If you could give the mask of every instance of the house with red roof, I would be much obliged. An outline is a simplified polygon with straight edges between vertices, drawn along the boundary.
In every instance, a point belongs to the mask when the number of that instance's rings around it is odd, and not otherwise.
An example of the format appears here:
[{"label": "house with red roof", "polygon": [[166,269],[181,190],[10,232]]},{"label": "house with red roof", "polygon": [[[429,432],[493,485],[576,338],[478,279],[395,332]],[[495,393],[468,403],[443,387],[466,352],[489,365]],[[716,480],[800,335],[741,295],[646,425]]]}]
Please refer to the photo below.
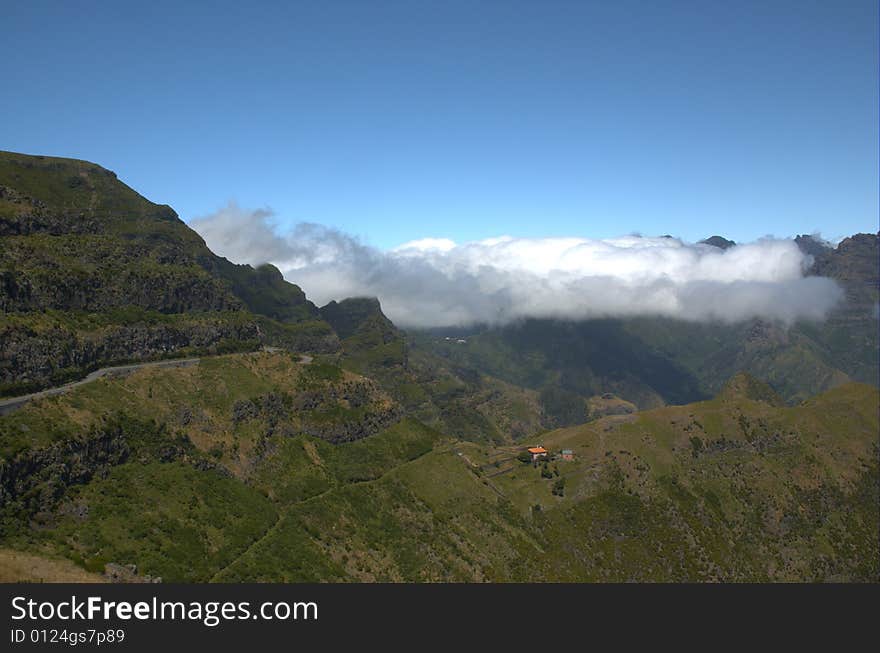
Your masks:
[{"label": "house with red roof", "polygon": [[531,456],[533,462],[537,461],[540,458],[546,458],[549,452],[541,446],[536,446],[528,449],[528,452]]}]

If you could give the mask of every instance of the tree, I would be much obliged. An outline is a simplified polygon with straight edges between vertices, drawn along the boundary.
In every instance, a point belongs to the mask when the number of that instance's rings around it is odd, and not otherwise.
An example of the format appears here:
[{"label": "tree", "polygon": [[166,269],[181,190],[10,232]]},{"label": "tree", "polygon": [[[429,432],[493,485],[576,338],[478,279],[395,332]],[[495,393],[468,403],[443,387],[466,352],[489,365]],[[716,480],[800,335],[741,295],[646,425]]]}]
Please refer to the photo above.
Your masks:
[{"label": "tree", "polygon": [[556,496],[560,496],[560,497],[564,496],[565,478],[560,478],[555,481],[552,487],[552,494]]}]

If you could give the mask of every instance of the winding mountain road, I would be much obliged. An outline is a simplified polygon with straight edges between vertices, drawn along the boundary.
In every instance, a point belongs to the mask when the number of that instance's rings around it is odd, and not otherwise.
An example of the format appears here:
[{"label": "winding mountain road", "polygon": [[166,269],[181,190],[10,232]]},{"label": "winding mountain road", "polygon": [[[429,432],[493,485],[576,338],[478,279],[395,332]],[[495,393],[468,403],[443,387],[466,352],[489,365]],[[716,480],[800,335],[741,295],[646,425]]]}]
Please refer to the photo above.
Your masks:
[{"label": "winding mountain road", "polygon": [[164,360],[102,368],[89,373],[85,378],[59,386],[20,396],[0,399],[0,415],[5,415],[19,408],[29,401],[66,393],[72,389],[94,381],[103,377],[123,376],[140,369],[155,367],[186,367],[200,363],[201,358],[189,358],[187,359],[178,359]]},{"label": "winding mountain road", "polygon": [[[146,368],[165,368],[188,367],[198,364],[203,358],[187,358],[185,359],[170,359],[101,368],[90,373],[82,379],[59,386],[16,397],[0,398],[0,415],[4,415],[12,412],[32,400],[63,394],[75,388],[104,377],[111,377],[124,376],[138,370]],[[310,364],[314,357],[304,354],[300,354],[300,364]],[[284,351],[280,348],[272,347],[265,347],[262,351],[272,353]]]}]

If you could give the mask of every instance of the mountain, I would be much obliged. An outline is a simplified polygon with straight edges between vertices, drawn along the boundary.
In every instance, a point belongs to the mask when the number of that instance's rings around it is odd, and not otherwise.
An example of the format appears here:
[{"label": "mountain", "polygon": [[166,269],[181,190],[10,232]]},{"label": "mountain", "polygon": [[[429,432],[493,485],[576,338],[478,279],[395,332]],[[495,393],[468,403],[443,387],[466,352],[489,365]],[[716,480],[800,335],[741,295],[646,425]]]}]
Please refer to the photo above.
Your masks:
[{"label": "mountain", "polygon": [[880,271],[878,271],[878,262],[880,255],[879,234],[860,233],[844,239],[834,249],[826,248],[814,255],[814,262],[811,270],[814,274],[834,278],[842,284],[847,292],[848,304],[863,307],[878,302],[878,287],[880,287]]},{"label": "mountain", "polygon": [[477,370],[459,366],[442,356],[412,346],[413,335],[399,330],[383,313],[378,301],[373,298],[352,298],[337,302],[331,302],[320,309],[321,314],[333,327],[342,339],[340,351],[328,359],[346,369],[376,379],[386,391],[400,403],[407,414],[444,433],[472,441],[509,442],[542,431],[555,425],[553,415],[544,410],[536,391],[520,387],[493,376],[492,370]]},{"label": "mountain", "polygon": [[521,322],[472,334],[461,343],[430,334],[414,335],[415,346],[425,348],[460,365],[493,375],[515,384],[539,390],[553,388],[573,392],[584,397],[612,392],[642,407],[651,407],[668,403],[685,403],[705,397],[695,376],[669,357],[659,355],[625,330],[620,319],[601,319],[576,322],[545,319],[529,319]]},{"label": "mountain", "polygon": [[[450,359],[457,365],[538,391],[555,387],[588,399],[609,391],[641,408],[691,402],[717,393],[731,376],[744,370],[764,380],[787,401],[797,402],[851,380],[877,385],[880,380],[880,343],[877,323],[880,282],[880,257],[877,234],[858,234],[843,240],[835,249],[809,236],[798,236],[798,246],[814,258],[809,274],[831,277],[843,287],[846,296],[823,323],[800,322],[789,327],[759,319],[738,323],[700,323],[657,317],[571,321],[528,319],[506,326],[458,332],[452,342],[440,331],[412,333],[413,347]],[[706,243],[721,247],[734,246],[731,241],[706,239]]]},{"label": "mountain", "polygon": [[880,234],[861,233],[844,239],[834,248],[827,248],[821,253],[814,256],[813,273],[835,279],[845,290],[845,299],[824,323],[798,325],[801,332],[824,348],[829,359],[852,379],[877,385],[880,374],[880,335],[878,329],[880,294]]},{"label": "mountain", "polygon": [[814,257],[820,257],[832,250],[833,248],[828,242],[816,236],[808,235],[797,235],[794,240],[799,249],[806,254]]},{"label": "mountain", "polygon": [[212,253],[199,235],[182,222],[170,207],[150,202],[117,179],[112,172],[89,162],[2,152],[0,156],[0,233],[4,237],[0,258],[0,352],[0,395],[17,395],[76,379],[101,366],[254,350],[267,346],[330,356],[328,362],[376,377],[409,412],[434,426],[475,439],[505,440],[541,430],[547,425],[530,393],[468,370],[465,380],[432,356],[420,353],[410,365],[406,337],[383,315],[376,299],[355,297],[317,309],[297,286],[284,280],[275,266],[236,265]]},{"label": "mountain", "polygon": [[359,332],[364,333],[374,330],[374,325],[383,335],[382,340],[392,339],[396,331],[392,322],[382,313],[379,301],[375,298],[360,297],[362,298],[348,298],[339,303],[332,301],[320,309],[320,314],[334,329],[341,338],[347,339]]},{"label": "mountain", "polygon": [[153,204],[119,181],[114,173],[90,162],[0,152],[0,308],[5,313],[0,328],[0,348],[5,363],[0,368],[0,393],[12,394],[69,380],[101,365],[205,352],[254,349],[263,344],[277,344],[293,349],[333,351],[339,340],[298,286],[285,282],[277,269],[268,265],[257,268],[234,264],[211,253],[200,236],[183,223],[169,206]]},{"label": "mountain", "polygon": [[[103,168],[83,161],[0,153],[0,392],[10,396],[82,376],[91,369],[126,362],[137,363],[0,408],[0,575],[10,580],[213,581],[878,581],[878,395],[876,376],[877,236],[861,233],[833,247],[800,238],[814,260],[811,273],[834,277],[846,289],[846,299],[825,324],[696,324],[656,318],[582,321],[529,320],[497,328],[404,332],[391,323],[375,298],[351,298],[316,307],[274,267],[237,265],[213,254],[170,208],[147,201]],[[532,462],[524,449],[543,444],[551,458]]]},{"label": "mountain", "polygon": [[715,235],[700,241],[700,243],[710,245],[719,249],[726,250],[736,245],[735,241],[730,240],[720,236]]},{"label": "mountain", "polygon": [[84,161],[0,152],[0,234],[4,239],[2,308],[6,311],[57,310],[104,311],[113,308],[133,306],[165,313],[246,308],[272,318],[297,320],[317,316],[317,311],[298,287],[283,281],[278,271],[270,266],[255,270],[248,266],[237,266],[211,253],[202,239],[179,219],[171,207],[153,204],[119,181],[113,172]]}]

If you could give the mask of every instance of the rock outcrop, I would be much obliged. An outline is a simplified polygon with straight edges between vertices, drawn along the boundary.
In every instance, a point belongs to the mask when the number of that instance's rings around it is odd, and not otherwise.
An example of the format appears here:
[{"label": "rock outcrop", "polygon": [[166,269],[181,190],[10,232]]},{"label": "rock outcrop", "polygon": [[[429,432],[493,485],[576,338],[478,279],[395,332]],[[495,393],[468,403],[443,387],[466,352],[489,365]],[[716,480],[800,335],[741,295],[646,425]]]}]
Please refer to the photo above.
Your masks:
[{"label": "rock outcrop", "polygon": [[122,362],[140,362],[178,355],[202,355],[240,351],[251,351],[259,348],[263,336],[255,321],[225,320],[218,316],[175,323],[115,325],[92,331],[79,331],[59,325],[39,330],[30,327],[12,324],[0,327],[0,389],[6,389],[8,395],[13,389],[23,392],[67,381],[99,367]]}]

